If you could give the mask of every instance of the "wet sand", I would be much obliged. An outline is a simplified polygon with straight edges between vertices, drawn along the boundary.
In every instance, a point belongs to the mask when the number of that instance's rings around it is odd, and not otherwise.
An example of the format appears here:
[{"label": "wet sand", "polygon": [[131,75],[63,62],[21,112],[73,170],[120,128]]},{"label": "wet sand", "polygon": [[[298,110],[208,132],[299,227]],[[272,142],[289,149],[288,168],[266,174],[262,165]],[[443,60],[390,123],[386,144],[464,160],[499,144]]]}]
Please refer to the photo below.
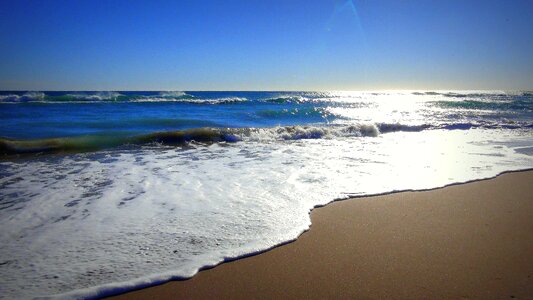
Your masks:
[{"label": "wet sand", "polygon": [[312,227],[296,241],[258,255],[223,264],[209,270],[202,271],[190,280],[177,281],[120,295],[114,299],[262,299],[285,298],[300,299],[309,298],[403,299],[533,299],[533,171],[504,174],[493,179],[452,186],[430,191],[400,193],[352,199],[333,203],[312,212]]}]

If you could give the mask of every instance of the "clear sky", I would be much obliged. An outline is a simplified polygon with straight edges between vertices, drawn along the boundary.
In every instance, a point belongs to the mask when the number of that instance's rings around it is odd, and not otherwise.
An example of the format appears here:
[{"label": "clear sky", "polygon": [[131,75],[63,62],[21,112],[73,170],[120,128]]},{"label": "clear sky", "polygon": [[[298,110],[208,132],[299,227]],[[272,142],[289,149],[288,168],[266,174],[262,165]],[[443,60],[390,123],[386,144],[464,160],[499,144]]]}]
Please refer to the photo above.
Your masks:
[{"label": "clear sky", "polygon": [[420,0],[297,0],[263,1],[247,0],[103,1],[1,0],[0,5],[0,90],[35,90],[363,90],[388,89],[533,89],[533,1],[450,0],[442,1]]}]

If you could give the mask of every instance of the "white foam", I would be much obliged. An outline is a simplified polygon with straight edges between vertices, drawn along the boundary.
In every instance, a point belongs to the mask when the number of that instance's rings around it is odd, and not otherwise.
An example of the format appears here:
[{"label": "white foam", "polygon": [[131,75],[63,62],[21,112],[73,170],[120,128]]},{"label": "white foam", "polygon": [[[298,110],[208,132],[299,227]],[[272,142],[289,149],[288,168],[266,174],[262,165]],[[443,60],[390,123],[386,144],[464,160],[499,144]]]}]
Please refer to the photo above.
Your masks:
[{"label": "white foam", "polygon": [[179,102],[197,104],[221,104],[232,103],[243,102],[247,101],[247,98],[241,97],[228,97],[208,99],[196,98],[185,98],[187,97],[182,98],[176,97],[176,98],[168,96],[164,97],[144,97],[131,100],[129,101],[134,102]]},{"label": "white foam", "polygon": [[101,91],[103,92],[83,93],[74,93],[66,94],[65,97],[71,97],[77,99],[79,99],[85,101],[98,101],[115,100],[119,97],[124,95],[117,92],[107,91]]},{"label": "white foam", "polygon": [[[369,137],[359,133],[350,136],[330,134],[332,138],[271,141],[250,140],[232,144],[218,144],[181,149],[171,148],[154,148],[126,151],[116,151],[6,162],[0,163],[0,276],[0,298],[26,298],[55,295],[62,298],[101,296],[114,289],[147,285],[178,276],[185,277],[194,275],[200,267],[217,264],[226,258],[235,257],[262,250],[295,238],[310,226],[309,212],[313,207],[353,195],[381,193],[395,190],[432,188],[448,184],[493,176],[503,171],[533,167],[533,157],[514,152],[513,147],[533,138],[531,131],[474,129],[466,131],[435,130],[418,132],[398,132]],[[376,126],[364,129],[373,134]]]},{"label": "white foam", "polygon": [[158,94],[163,98],[168,98],[166,97],[172,98],[189,97],[191,96],[182,91],[163,91]]},{"label": "white foam", "polygon": [[229,130],[229,132],[237,136],[239,140],[248,141],[259,141],[263,142],[268,141],[293,140],[308,139],[329,139],[341,137],[359,137],[366,136],[375,137],[379,135],[379,130],[376,124],[360,124],[341,126],[283,126],[263,128],[253,128]]},{"label": "white foam", "polygon": [[34,101],[41,101],[45,98],[45,94],[41,92],[33,92],[29,91],[31,92],[27,92],[22,95],[11,94],[5,95],[0,95],[0,102],[12,102],[16,103],[17,102],[29,100]]}]

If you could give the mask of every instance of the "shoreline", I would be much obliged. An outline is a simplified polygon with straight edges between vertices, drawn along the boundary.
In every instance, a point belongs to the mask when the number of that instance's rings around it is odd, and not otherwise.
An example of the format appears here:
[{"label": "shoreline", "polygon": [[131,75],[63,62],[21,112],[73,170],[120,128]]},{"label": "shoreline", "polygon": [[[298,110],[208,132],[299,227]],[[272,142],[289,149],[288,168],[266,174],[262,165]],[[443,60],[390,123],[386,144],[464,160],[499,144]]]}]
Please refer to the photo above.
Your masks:
[{"label": "shoreline", "polygon": [[[533,237],[526,236],[533,231],[533,202],[528,195],[533,195],[533,188],[527,185],[533,181],[533,171],[528,169],[501,173],[493,178],[470,181],[422,191],[398,191],[376,195],[353,197],[345,200],[335,201],[311,212],[312,226],[294,241],[285,243],[265,251],[225,261],[217,266],[203,269],[191,279],[174,281],[129,292],[113,297],[117,299],[152,299],[216,297],[220,298],[325,297],[389,298],[436,297],[461,298],[461,293],[450,293],[465,291],[466,298],[525,296],[533,294],[533,258],[509,249],[496,255],[492,252],[502,247],[498,242],[514,245],[533,253]],[[470,250],[480,251],[496,260],[502,260],[511,255],[515,259],[522,259],[526,272],[517,272],[516,266],[510,268],[515,277],[521,275],[526,282],[504,296],[502,288],[497,295],[487,285],[481,294],[482,282],[478,282],[477,289],[471,290],[472,284],[451,290],[450,282],[461,285],[455,280],[443,280],[436,289],[434,280],[425,288],[413,288],[408,282],[424,280],[417,275],[433,269],[427,274],[436,276],[446,270],[464,283],[466,279],[465,273],[485,279],[487,270],[471,273],[461,270],[459,262],[467,269],[472,266],[467,260],[476,261],[480,257],[467,255],[461,259],[454,249],[463,248],[472,241],[465,236],[471,236],[477,231],[483,231],[481,227],[440,228],[435,226],[435,221],[444,224],[456,222],[467,224],[483,219],[480,193],[491,206],[520,205],[526,208],[509,215],[492,213],[496,217],[508,223],[519,220],[524,224],[513,229],[524,237],[521,241],[506,239],[502,231],[502,226],[487,218],[485,226],[499,234],[491,237],[486,231],[483,239],[473,239],[478,244],[468,246]],[[428,254],[427,242],[436,244],[454,254],[452,263],[442,264],[443,251],[435,249]],[[418,210],[422,215],[437,210],[431,220],[411,215]],[[448,242],[431,238],[431,231],[448,238]],[[361,288],[363,283],[367,286],[375,285],[385,287],[373,291]],[[408,217],[406,223],[396,219],[398,211]],[[471,211],[469,217],[461,219],[461,208]],[[407,276],[407,282],[398,279],[395,270]],[[390,261],[386,265],[379,253],[383,250]],[[327,251],[329,259],[324,265],[324,258],[316,255]],[[359,278],[358,284],[348,284],[346,278]],[[513,286],[500,275],[494,280],[507,282],[502,286]],[[412,267],[409,272],[401,262],[406,260]],[[350,213],[356,220],[345,220],[346,213]],[[387,247],[393,244],[403,251],[399,252]],[[346,247],[361,254],[357,255],[346,252]],[[392,228],[388,222],[398,223],[396,229]],[[445,269],[445,265],[456,266],[454,270]],[[463,238],[449,240],[449,236],[458,236]],[[390,215],[391,219],[383,219],[382,214]],[[371,253],[377,254],[381,259],[372,258]],[[441,210],[451,206],[456,210]],[[369,224],[380,225],[369,229]],[[431,255],[435,250],[442,255]],[[419,224],[412,224],[413,219],[418,220]],[[317,276],[323,280],[312,280]],[[309,283],[302,286],[302,280]],[[276,267],[280,262],[284,267]]]}]

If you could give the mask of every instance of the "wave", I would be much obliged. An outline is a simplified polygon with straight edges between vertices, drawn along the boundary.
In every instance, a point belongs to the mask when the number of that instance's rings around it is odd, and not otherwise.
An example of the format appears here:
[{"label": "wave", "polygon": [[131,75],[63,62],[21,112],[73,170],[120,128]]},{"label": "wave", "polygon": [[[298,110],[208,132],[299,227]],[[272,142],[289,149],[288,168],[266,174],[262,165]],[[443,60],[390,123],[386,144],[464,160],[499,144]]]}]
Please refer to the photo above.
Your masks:
[{"label": "wave", "polygon": [[107,135],[95,135],[26,140],[18,140],[7,138],[0,138],[0,155],[7,155],[49,153],[66,153],[94,151],[122,146],[162,145],[171,146],[183,146],[193,143],[209,145],[215,143],[232,143],[244,141],[253,142],[268,142],[313,139],[325,139],[359,137],[375,137],[379,135],[394,132],[419,132],[425,130],[464,130],[480,128],[485,129],[533,129],[533,124],[503,124],[481,123],[446,123],[434,125],[425,124],[413,125],[394,123],[378,123],[376,124],[336,125],[322,126],[284,126],[260,128],[249,127],[239,128],[226,128],[206,127],[182,130],[156,132],[131,136],[123,134]]},{"label": "wave", "polygon": [[447,92],[433,91],[416,91],[411,93],[412,95],[423,96],[442,96],[446,98],[458,98],[462,99],[467,98],[477,98],[495,100],[511,100],[517,97],[525,97],[527,98],[533,96],[533,92],[529,91],[504,91],[506,92],[498,91],[481,91],[461,92],[445,91]]},{"label": "wave", "polygon": [[358,124],[356,125],[334,126],[283,126],[271,128],[248,128],[238,129],[236,135],[240,140],[249,141],[268,141],[291,140],[331,138],[340,137],[375,137],[379,135],[379,128],[374,124]]},{"label": "wave", "polygon": [[210,105],[219,104],[229,104],[242,102],[246,102],[248,98],[240,97],[228,97],[209,99],[196,98],[192,97],[175,98],[167,97],[159,98],[161,97],[149,97],[137,98],[130,101],[131,102],[179,102],[191,104],[212,104]]},{"label": "wave", "polygon": [[481,110],[493,110],[500,111],[504,110],[533,111],[533,99],[517,99],[510,101],[498,101],[476,100],[447,101],[437,101],[431,102],[436,105],[443,108],[462,109]]},{"label": "wave", "polygon": [[173,131],[157,132],[133,136],[117,135],[98,135],[27,140],[17,140],[6,138],[0,138],[0,154],[6,155],[48,153],[67,153],[92,151],[120,146],[157,144],[162,145],[186,145],[193,142],[197,143],[208,144],[224,142],[231,143],[242,141],[276,141],[341,137],[374,136],[379,135],[379,129],[374,125],[352,125],[350,126],[285,126],[266,128],[218,128],[208,127]]},{"label": "wave", "polygon": [[61,103],[92,103],[115,102],[179,102],[195,104],[227,104],[248,101],[243,97],[229,97],[207,98],[201,98],[179,91],[151,92],[119,92],[108,91],[104,92],[28,92],[21,94],[13,93],[0,95],[0,103],[52,103],[56,104]]},{"label": "wave", "polygon": [[[150,92],[142,91],[85,91],[81,92],[53,91],[42,92],[38,91],[30,91],[26,92],[0,92],[0,103],[19,103],[32,102],[55,103],[89,102],[162,102],[166,101],[200,103],[215,104],[239,102],[248,100],[244,95],[248,95],[258,102],[278,104],[293,104],[314,103],[323,101],[330,103],[338,100],[344,103],[347,98],[363,98],[367,95],[379,96],[391,94],[387,93],[366,93],[306,92],[289,92],[285,93],[275,92],[270,92],[257,97],[255,92],[234,97],[230,94],[222,92],[193,92],[189,93],[182,91],[154,91]],[[411,95],[426,96],[439,96],[444,98],[460,100],[488,100],[493,101],[518,100],[531,100],[533,92],[528,91],[432,91],[413,91]]]},{"label": "wave", "polygon": [[117,92],[98,92],[94,93],[70,93],[63,96],[48,96],[44,97],[50,101],[54,101],[67,102],[74,100],[85,101],[118,101],[127,97]]},{"label": "wave", "polygon": [[312,104],[323,103],[331,104],[338,103],[346,103],[345,98],[355,98],[359,99],[362,97],[358,94],[350,94],[346,95],[331,93],[308,92],[306,93],[298,93],[277,95],[272,97],[262,98],[258,99],[259,102],[275,104],[301,104],[314,103]]},{"label": "wave", "polygon": [[195,97],[184,92],[180,91],[163,91],[158,93],[161,98],[165,98],[180,99],[178,98],[184,99],[188,99],[195,98]]},{"label": "wave", "polygon": [[181,91],[162,91],[155,95],[134,95],[130,97],[131,102],[180,102],[198,104],[220,104],[245,101],[247,100],[245,98],[233,97],[228,97],[209,99],[199,98]]},{"label": "wave", "polygon": [[44,100],[46,96],[44,93],[40,92],[28,92],[21,95],[14,94],[0,95],[0,103],[3,102],[11,102],[15,103],[18,102],[39,101],[44,101]]},{"label": "wave", "polygon": [[429,95],[433,96],[437,95],[441,95],[441,93],[430,91],[426,92],[414,92],[411,94],[416,95]]},{"label": "wave", "polygon": [[21,95],[14,94],[0,95],[0,102],[9,102],[13,103],[28,102],[49,102],[56,103],[71,102],[75,102],[118,101],[127,99],[128,97],[117,92],[89,92],[69,93],[57,95],[48,95],[42,92],[28,92]]},{"label": "wave", "polygon": [[262,99],[261,101],[270,103],[283,104],[293,103],[294,104],[298,104],[302,103],[307,102],[311,99],[310,98],[298,95],[281,95],[279,96],[270,98]]},{"label": "wave", "polygon": [[223,98],[207,99],[199,99],[195,101],[187,101],[188,103],[197,104],[230,104],[244,102],[248,101],[248,99],[244,97],[221,97]]}]

